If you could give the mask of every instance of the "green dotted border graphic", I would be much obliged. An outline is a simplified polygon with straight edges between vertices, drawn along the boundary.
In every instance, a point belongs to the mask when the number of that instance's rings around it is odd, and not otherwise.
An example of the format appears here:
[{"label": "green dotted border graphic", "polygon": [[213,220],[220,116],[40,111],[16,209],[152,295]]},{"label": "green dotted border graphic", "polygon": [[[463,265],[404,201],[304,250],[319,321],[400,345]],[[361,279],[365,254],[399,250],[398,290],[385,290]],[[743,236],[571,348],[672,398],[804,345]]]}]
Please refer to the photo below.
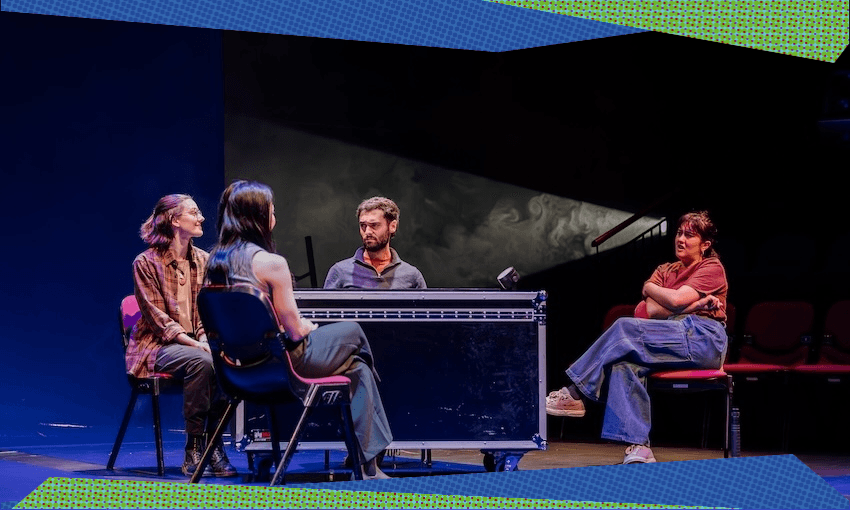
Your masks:
[{"label": "green dotted border graphic", "polygon": [[485,0],[490,2],[555,13],[636,28],[644,29],[822,61],[835,62],[850,42],[850,0],[800,1],[777,0],[701,1],[657,0],[600,1],[564,0]]},{"label": "green dotted border graphic", "polygon": [[50,477],[14,508],[136,508],[140,509],[159,508],[181,509],[192,508],[240,509],[249,508],[424,508],[433,509],[450,508],[707,508],[703,507],[545,500],[536,499],[372,492],[294,488],[278,488],[232,485],[199,485],[171,482],[123,481],[93,479],[82,479]]}]

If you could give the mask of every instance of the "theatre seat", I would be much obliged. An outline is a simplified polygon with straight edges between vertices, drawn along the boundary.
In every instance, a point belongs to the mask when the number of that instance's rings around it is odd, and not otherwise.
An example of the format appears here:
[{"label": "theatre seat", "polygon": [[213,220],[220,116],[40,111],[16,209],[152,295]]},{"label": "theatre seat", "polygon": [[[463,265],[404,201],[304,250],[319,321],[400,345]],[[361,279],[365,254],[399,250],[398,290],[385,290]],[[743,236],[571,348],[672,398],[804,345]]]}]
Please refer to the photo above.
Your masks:
[{"label": "theatre seat", "polygon": [[814,323],[814,308],[810,303],[801,301],[768,301],[758,303],[749,310],[744,328],[739,359],[734,365],[727,365],[729,373],[764,372],[779,369],[787,370],[791,366],[802,364],[806,362],[812,344],[812,330]]},{"label": "theatre seat", "polygon": [[[828,435],[824,439],[832,441],[840,440],[848,441],[847,428],[847,406],[841,403],[847,402],[850,391],[850,300],[844,300],[831,304],[824,319],[820,341],[816,346],[817,351],[814,362],[796,365],[790,368],[790,374],[792,390],[799,396],[800,401],[812,405],[808,410],[804,426],[809,429],[813,427],[819,432]],[[844,412],[844,416],[836,419],[829,411]],[[837,401],[837,406],[829,405]],[[817,406],[825,402],[827,406]]]},{"label": "theatre seat", "polygon": [[[758,385],[760,391],[766,396],[778,399],[789,390],[789,375],[796,366],[805,364],[811,348],[814,323],[814,308],[812,304],[802,301],[766,301],[755,304],[747,314],[742,337],[742,342],[739,359],[734,363],[727,363],[724,367],[725,371],[733,377],[736,384]],[[787,452],[789,435],[788,405],[776,404],[780,410],[782,429],[782,449]]]}]

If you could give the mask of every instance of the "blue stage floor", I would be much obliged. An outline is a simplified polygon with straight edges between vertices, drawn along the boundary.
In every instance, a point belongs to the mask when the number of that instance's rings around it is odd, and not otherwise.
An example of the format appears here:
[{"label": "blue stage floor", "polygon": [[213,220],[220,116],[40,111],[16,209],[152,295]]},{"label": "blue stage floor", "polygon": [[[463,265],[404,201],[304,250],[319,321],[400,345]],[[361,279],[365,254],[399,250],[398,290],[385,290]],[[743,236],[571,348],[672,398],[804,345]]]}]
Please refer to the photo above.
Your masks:
[{"label": "blue stage floor", "polygon": [[[664,462],[641,466],[611,466],[606,459],[599,464],[582,466],[576,456],[601,459],[612,452],[610,445],[552,443],[549,451],[537,453],[520,462],[520,471],[513,473],[487,473],[474,452],[463,455],[448,451],[435,451],[431,467],[423,464],[416,451],[385,459],[384,468],[394,480],[350,482],[350,471],[342,467],[343,451],[332,451],[326,468],[324,451],[307,451],[296,453],[287,472],[287,487],[339,491],[466,495],[502,498],[526,498],[563,501],[619,501],[700,506],[740,507],[743,502],[776,508],[793,507],[850,508],[850,463],[847,456],[808,456],[805,464],[793,455],[763,456],[751,453],[739,459],[705,457],[689,462]],[[172,482],[184,487],[187,479],[178,469],[182,461],[183,439],[178,431],[165,432],[165,477],[156,476],[156,458],[150,429],[140,428],[130,431],[120,452],[114,471],[106,471],[105,466],[114,439],[112,430],[43,430],[38,433],[0,433],[0,508],[12,508],[49,481],[56,479],[74,479],[134,482]],[[649,485],[658,477],[662,482],[661,490],[681,475],[686,480],[698,480],[696,491],[680,500],[660,499]],[[268,482],[252,482],[240,476],[232,478],[203,478],[203,485],[264,488]],[[661,451],[665,460],[676,461],[694,458],[694,450],[666,448]],[[228,447],[229,457],[242,476],[249,472],[247,456]],[[768,488],[761,496],[745,478],[759,471],[756,480],[764,480]],[[723,479],[725,486],[713,492],[701,492],[705,485],[714,484]],[[735,481],[744,484],[738,496],[733,489]],[[631,483],[643,483],[643,490],[631,490]],[[769,499],[787,489],[784,499]],[[747,497],[764,497],[768,499],[739,499]]]},{"label": "blue stage floor", "polygon": [[[114,470],[107,470],[105,466],[111,450],[114,431],[86,429],[54,429],[41,427],[37,432],[0,431],[0,508],[10,508],[25,498],[49,477],[168,482],[187,482],[187,477],[179,470],[183,460],[184,439],[181,432],[164,431],[165,474],[161,477],[157,475],[155,447],[148,427],[129,429],[121,447]],[[324,451],[308,450],[295,453],[287,470],[287,486],[298,486],[328,482],[350,479],[351,470],[343,467],[344,451],[328,451],[327,465]],[[436,461],[426,466],[416,452],[406,452],[407,455],[386,456],[383,466],[394,477],[422,476],[485,472],[483,465]],[[229,478],[202,478],[201,484],[236,485],[267,487],[269,481],[251,481],[247,454],[236,451],[229,443],[227,449],[231,461],[238,471],[240,476]]]}]

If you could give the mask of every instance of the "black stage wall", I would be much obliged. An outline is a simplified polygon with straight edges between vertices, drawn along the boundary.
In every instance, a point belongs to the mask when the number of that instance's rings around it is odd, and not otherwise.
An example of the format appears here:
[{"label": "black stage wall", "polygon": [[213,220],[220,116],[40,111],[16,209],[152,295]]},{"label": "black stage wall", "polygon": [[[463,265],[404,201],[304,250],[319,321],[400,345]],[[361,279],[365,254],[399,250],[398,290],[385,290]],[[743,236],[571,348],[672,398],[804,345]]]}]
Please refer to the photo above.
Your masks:
[{"label": "black stage wall", "polygon": [[[848,93],[834,72],[848,69],[847,62],[830,64],[660,34],[648,33],[499,54],[2,13],[4,71],[2,133],[4,189],[11,232],[4,236],[3,263],[8,275],[0,297],[4,344],[12,356],[0,379],[7,396],[0,404],[24,425],[45,422],[115,425],[126,397],[115,323],[117,302],[131,290],[130,262],[144,247],[135,233],[159,195],[182,191],[194,194],[210,222],[200,246],[210,247],[216,197],[231,178],[250,177],[274,183],[278,205],[278,244],[288,243],[286,226],[310,224],[288,248],[296,272],[303,271],[301,235],[346,237],[328,261],[349,256],[358,242],[352,210],[358,199],[380,191],[404,198],[400,251],[415,263],[423,253],[447,258],[459,278],[428,277],[446,287],[463,280],[464,245],[447,243],[477,232],[494,215],[521,223],[530,213],[518,206],[541,194],[631,212],[674,192],[653,214],[672,218],[694,207],[712,210],[723,234],[719,247],[730,273],[731,298],[742,308],[759,299],[804,298],[823,303],[846,296],[848,226],[843,217],[844,192],[837,180],[848,159],[846,133],[823,130],[818,121],[841,112],[834,98]],[[552,297],[549,330],[550,380],[596,335],[605,306],[638,297],[641,272],[621,286],[585,259],[565,264],[551,257],[528,273],[523,285],[547,289]],[[266,147],[287,132],[311,151],[334,146],[367,153],[343,173],[352,182],[347,197],[306,193],[340,174],[327,153],[302,155],[295,145],[246,165],[244,140],[235,145],[227,133],[257,138]],[[493,266],[522,265],[522,244]],[[474,178],[490,183],[473,196],[458,192]],[[455,225],[464,204],[475,207],[467,224]],[[302,204],[314,199],[314,210],[288,210],[295,197]],[[333,218],[332,227],[316,223],[316,217]],[[497,195],[496,199],[481,207],[482,195]],[[541,258],[539,244],[526,255]],[[318,267],[321,282],[329,261]],[[369,154],[382,169],[369,168]],[[442,189],[434,176],[452,183]]]}]

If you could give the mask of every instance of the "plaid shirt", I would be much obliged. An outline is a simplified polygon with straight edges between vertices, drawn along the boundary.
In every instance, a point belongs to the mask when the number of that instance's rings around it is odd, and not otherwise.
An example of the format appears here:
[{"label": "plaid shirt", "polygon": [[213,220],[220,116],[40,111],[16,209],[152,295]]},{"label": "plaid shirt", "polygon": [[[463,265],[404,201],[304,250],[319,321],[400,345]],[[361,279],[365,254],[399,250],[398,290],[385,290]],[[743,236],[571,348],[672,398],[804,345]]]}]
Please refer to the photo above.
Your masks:
[{"label": "plaid shirt", "polygon": [[209,253],[190,245],[187,257],[190,263],[191,304],[192,308],[191,315],[194,331],[186,332],[179,322],[177,262],[171,250],[160,251],[151,248],[137,256],[133,263],[134,291],[141,313],[141,317],[133,329],[125,357],[127,371],[137,377],[145,377],[153,374],[158,351],[162,346],[174,342],[179,333],[187,333],[199,338],[204,332],[197,309],[197,295],[202,285]]}]

